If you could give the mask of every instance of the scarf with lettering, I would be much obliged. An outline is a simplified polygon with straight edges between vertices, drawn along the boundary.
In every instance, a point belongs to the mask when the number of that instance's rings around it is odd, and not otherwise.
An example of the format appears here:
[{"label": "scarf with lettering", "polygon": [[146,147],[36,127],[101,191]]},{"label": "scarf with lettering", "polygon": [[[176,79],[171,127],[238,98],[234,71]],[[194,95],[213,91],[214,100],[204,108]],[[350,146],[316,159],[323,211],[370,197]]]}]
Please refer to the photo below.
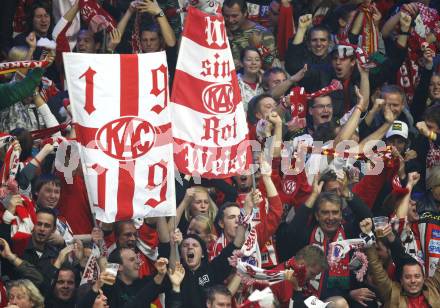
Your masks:
[{"label": "scarf with lettering", "polygon": [[44,60],[40,61],[28,60],[24,60],[26,61],[16,61],[10,62],[0,63],[0,75],[9,73],[14,72],[19,69],[24,68],[30,69],[37,68],[44,68],[48,66],[50,64],[49,61]]},{"label": "scarf with lettering", "polygon": [[[349,267],[350,257],[347,253],[336,265],[329,268],[327,278],[327,288],[349,289],[350,285],[350,274]],[[329,246],[331,242],[342,241],[346,239],[345,232],[341,224],[333,237],[334,238],[329,239],[320,227],[316,226],[313,230],[310,237],[309,243],[313,245],[319,246],[324,251],[324,255],[328,256],[329,250]],[[313,288],[313,295],[319,296],[321,292],[324,281],[324,275],[321,273],[311,280],[310,284]]]},{"label": "scarf with lettering", "polygon": [[379,46],[379,32],[374,22],[373,17],[373,11],[375,4],[374,3],[367,5],[363,4],[359,6],[357,14],[363,13],[362,25],[360,35],[361,41],[359,45],[368,55],[370,55],[377,51]]},{"label": "scarf with lettering", "polygon": [[96,33],[102,30],[105,30],[110,33],[112,31],[116,28],[116,22],[112,16],[105,10],[100,6],[96,0],[80,0],[79,3],[80,12],[82,19],[89,27],[92,32]]}]

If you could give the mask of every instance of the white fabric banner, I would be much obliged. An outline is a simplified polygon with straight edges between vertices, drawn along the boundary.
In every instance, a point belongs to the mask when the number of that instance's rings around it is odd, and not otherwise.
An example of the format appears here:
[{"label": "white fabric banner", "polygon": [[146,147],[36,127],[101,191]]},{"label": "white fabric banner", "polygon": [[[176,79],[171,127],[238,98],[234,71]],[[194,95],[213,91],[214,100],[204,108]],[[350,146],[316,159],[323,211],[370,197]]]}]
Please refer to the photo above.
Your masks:
[{"label": "white fabric banner", "polygon": [[248,129],[233,60],[227,37],[223,18],[221,14],[209,15],[193,7],[189,7],[182,37],[174,80],[171,100],[174,144],[175,150],[175,163],[181,173],[193,175],[199,175],[206,178],[225,178],[244,172],[252,159],[248,140]]},{"label": "white fabric banner", "polygon": [[148,216],[175,216],[175,196],[173,152],[169,109],[168,72],[165,52],[144,54],[108,55],[68,53],[63,53],[64,63],[77,139],[80,144],[80,154],[86,186],[98,220],[105,222],[111,222]]}]

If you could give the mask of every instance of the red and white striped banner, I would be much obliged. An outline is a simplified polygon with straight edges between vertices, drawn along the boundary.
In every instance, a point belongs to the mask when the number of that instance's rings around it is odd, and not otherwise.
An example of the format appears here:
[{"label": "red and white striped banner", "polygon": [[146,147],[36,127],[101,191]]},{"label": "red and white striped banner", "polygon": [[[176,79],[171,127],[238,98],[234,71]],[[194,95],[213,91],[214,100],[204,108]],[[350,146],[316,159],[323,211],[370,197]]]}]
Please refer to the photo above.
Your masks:
[{"label": "red and white striped banner", "polygon": [[109,222],[147,216],[168,216],[175,215],[175,195],[173,154],[170,115],[168,105],[168,72],[165,52],[158,53],[123,55],[108,55],[63,53],[73,119],[80,148],[80,153],[87,190],[98,220]]},{"label": "red and white striped banner", "polygon": [[190,7],[186,18],[174,80],[171,100],[174,144],[175,150],[175,163],[180,172],[187,174],[198,175],[208,178],[224,178],[244,171],[247,167],[251,158],[248,140],[248,130],[233,60],[226,32],[223,18],[221,14],[209,15],[195,8]]}]

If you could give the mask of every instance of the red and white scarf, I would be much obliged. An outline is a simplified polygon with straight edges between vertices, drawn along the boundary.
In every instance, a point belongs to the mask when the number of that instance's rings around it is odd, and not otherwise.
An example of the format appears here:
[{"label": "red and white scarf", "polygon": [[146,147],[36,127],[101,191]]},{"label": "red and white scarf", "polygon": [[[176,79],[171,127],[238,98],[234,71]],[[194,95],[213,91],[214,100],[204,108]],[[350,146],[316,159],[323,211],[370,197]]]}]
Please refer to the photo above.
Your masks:
[{"label": "red and white scarf", "polygon": [[374,3],[367,5],[361,5],[358,9],[358,14],[363,13],[364,15],[362,21],[362,25],[360,35],[360,41],[359,46],[365,51],[367,55],[371,55],[377,51],[379,46],[379,32],[373,19],[373,11],[375,4]]},{"label": "red and white scarf", "polygon": [[[350,258],[347,253],[335,266],[329,268],[327,280],[327,287],[336,287],[346,289],[349,287],[349,281],[350,277],[349,264]],[[319,246],[324,251],[324,255],[328,256],[329,250],[329,244],[332,242],[342,241],[346,239],[345,232],[342,225],[340,225],[333,238],[329,239],[320,227],[316,226],[313,230],[310,237],[309,243],[313,245]],[[312,288],[307,291],[313,293],[309,295],[315,295],[319,297],[321,292],[324,281],[324,275],[321,273],[311,280],[309,284]]]},{"label": "red and white scarf", "polygon": [[0,63],[0,75],[10,73],[22,68],[27,69],[39,68],[43,68],[47,67],[50,63],[50,62],[45,60],[39,61],[30,60],[27,60],[23,61],[16,61],[10,62]]}]

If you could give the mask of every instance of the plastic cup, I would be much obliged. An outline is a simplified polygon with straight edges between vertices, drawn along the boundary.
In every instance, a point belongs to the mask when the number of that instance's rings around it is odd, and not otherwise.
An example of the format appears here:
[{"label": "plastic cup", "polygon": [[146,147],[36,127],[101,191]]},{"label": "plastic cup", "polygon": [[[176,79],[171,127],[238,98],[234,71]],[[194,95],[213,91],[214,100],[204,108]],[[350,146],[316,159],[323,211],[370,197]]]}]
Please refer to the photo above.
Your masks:
[{"label": "plastic cup", "polygon": [[115,263],[107,263],[105,270],[107,273],[111,274],[111,278],[110,276],[109,279],[105,279],[104,282],[105,283],[111,285],[112,285],[115,283],[117,274],[119,268],[119,264]]},{"label": "plastic cup", "polygon": [[384,237],[384,234],[383,229],[388,225],[389,221],[388,217],[384,216],[380,216],[378,217],[373,217],[373,222],[375,229],[377,238],[378,237]]}]

